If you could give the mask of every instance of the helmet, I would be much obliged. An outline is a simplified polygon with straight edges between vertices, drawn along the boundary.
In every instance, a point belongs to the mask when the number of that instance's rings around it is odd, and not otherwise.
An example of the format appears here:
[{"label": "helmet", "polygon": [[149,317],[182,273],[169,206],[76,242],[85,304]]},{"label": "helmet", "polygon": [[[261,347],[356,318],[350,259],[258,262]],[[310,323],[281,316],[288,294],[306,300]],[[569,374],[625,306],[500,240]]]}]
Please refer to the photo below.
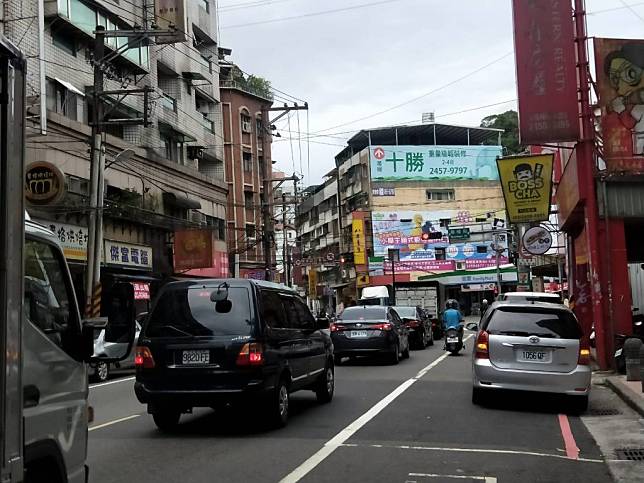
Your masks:
[{"label": "helmet", "polygon": [[449,299],[446,303],[446,308],[449,309],[457,309],[458,307],[458,303],[457,301],[453,299]]},{"label": "helmet", "polygon": [[488,305],[488,303],[487,299],[483,299],[482,302],[483,305]]}]

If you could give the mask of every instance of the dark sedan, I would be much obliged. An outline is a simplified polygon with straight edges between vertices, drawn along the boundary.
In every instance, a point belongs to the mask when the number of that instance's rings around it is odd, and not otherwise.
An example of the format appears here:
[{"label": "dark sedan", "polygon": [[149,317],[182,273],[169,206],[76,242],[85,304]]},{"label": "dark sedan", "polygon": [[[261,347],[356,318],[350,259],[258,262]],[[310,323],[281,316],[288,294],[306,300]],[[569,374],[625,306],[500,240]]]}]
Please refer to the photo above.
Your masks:
[{"label": "dark sedan", "polygon": [[395,306],[394,309],[401,318],[404,324],[408,327],[410,340],[413,348],[421,350],[430,345],[434,345],[434,340],[431,321],[420,307],[408,306]]},{"label": "dark sedan", "polygon": [[336,365],[340,364],[343,357],[350,356],[386,354],[392,364],[397,364],[401,358],[409,358],[409,330],[400,317],[393,308],[384,306],[356,306],[345,309],[336,322],[330,325]]}]

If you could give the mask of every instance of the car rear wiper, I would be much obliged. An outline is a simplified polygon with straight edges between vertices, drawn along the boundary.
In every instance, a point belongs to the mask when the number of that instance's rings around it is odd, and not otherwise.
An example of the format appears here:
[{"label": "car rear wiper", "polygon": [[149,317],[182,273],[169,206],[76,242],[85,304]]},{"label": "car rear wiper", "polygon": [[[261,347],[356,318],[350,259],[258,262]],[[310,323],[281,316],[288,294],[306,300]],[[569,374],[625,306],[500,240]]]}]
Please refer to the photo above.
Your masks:
[{"label": "car rear wiper", "polygon": [[185,336],[191,337],[194,335],[187,332],[172,325],[164,325],[156,327],[157,330],[170,329]]}]

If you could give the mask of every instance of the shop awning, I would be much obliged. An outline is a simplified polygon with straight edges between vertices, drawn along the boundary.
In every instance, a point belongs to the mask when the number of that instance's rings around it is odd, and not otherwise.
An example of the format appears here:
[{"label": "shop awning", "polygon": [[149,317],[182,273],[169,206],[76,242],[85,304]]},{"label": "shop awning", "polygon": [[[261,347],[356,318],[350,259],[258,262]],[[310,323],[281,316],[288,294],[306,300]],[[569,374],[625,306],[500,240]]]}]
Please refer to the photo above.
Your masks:
[{"label": "shop awning", "polygon": [[58,78],[55,78],[55,81],[62,85],[64,87],[68,90],[76,94],[84,97],[85,93],[77,88],[72,84],[66,81],[62,80]]},{"label": "shop awning", "polygon": [[187,196],[171,192],[164,192],[162,196],[164,202],[176,207],[184,209],[201,209],[201,205],[200,202],[189,198]]}]

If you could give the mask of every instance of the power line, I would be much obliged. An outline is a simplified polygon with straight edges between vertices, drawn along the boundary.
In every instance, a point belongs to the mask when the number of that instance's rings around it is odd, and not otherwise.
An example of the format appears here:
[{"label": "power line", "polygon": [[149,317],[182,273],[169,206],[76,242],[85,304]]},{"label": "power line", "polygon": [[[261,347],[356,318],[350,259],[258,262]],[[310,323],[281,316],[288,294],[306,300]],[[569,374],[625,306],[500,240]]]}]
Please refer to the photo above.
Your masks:
[{"label": "power line", "polygon": [[620,1],[624,6],[624,8],[626,8],[641,21],[644,23],[644,17],[643,17],[634,9],[632,5],[627,4],[624,0],[620,0]]},{"label": "power line", "polygon": [[278,3],[282,3],[287,2],[293,0],[255,0],[248,2],[243,2],[227,5],[219,7],[221,12],[225,12],[245,9],[258,7],[271,6]]}]

